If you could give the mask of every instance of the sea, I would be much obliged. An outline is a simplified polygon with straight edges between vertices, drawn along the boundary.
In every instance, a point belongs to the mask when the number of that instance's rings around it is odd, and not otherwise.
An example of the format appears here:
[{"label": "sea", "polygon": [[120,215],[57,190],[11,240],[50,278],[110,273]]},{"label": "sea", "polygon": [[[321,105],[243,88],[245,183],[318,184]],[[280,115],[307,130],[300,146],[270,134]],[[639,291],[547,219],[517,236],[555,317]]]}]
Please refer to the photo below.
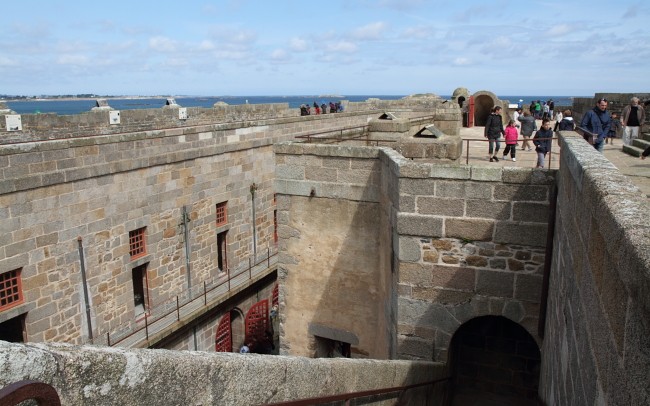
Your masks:
[{"label": "sea", "polygon": [[[334,95],[323,95],[315,96],[306,95],[302,96],[211,96],[207,97],[195,96],[178,96],[173,98],[182,107],[198,107],[211,108],[216,102],[224,102],[230,105],[282,103],[288,103],[289,108],[297,108],[304,104],[311,105],[315,102],[320,105],[324,103],[335,102],[346,100],[352,102],[359,102],[374,98],[385,100],[396,100],[405,97],[405,95],[352,95],[348,96]],[[55,113],[59,115],[71,115],[89,111],[96,106],[96,99],[31,99],[27,100],[5,100],[6,105],[12,110],[19,114]],[[163,107],[167,101],[167,97],[106,97],[109,106],[116,110],[146,109],[159,108]],[[503,100],[507,100],[511,103],[518,103],[527,104],[534,100],[548,101],[553,98],[556,106],[572,106],[573,96],[497,96]],[[451,99],[451,96],[439,96],[444,99]]]}]

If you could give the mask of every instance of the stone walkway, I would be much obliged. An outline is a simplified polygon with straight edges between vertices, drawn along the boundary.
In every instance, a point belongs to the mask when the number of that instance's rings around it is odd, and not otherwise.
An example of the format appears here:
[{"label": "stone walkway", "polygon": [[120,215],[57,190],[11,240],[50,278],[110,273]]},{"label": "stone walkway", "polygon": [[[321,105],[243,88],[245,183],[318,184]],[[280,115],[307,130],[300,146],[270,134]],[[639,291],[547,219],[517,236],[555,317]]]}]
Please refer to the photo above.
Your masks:
[{"label": "stone walkway", "polygon": [[[469,163],[473,165],[529,167],[535,167],[537,157],[535,151],[522,151],[519,147],[516,153],[516,162],[501,159],[505,143],[502,138],[501,147],[498,156],[500,160],[497,164],[489,162],[488,144],[483,135],[484,127],[476,127],[468,128],[462,127],[459,134],[463,140],[470,139],[469,144]],[[615,145],[606,145],[604,149],[604,155],[611,162],[639,188],[645,196],[650,198],[650,157],[645,160],[627,154],[622,151],[622,140],[616,138]],[[559,161],[555,155],[561,151],[555,140],[552,147],[550,162],[547,157],[547,167],[557,170]],[[468,142],[464,140],[462,163],[467,161]],[[537,121],[538,127],[541,125],[541,121]]]}]

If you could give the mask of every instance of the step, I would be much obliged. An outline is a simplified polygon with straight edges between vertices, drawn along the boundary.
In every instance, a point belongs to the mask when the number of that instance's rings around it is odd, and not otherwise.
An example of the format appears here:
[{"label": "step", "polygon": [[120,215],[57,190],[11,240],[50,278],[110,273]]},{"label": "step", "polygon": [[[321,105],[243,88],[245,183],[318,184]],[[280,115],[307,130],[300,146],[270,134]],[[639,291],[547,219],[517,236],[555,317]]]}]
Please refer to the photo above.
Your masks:
[{"label": "step", "polygon": [[632,143],[633,146],[640,148],[643,150],[649,146],[650,146],[650,140],[634,139]]},{"label": "step", "polygon": [[639,138],[646,141],[650,141],[650,132],[645,132],[640,134]]},{"label": "step", "polygon": [[623,145],[623,149],[622,150],[623,152],[636,157],[640,157],[644,149],[629,145]]}]

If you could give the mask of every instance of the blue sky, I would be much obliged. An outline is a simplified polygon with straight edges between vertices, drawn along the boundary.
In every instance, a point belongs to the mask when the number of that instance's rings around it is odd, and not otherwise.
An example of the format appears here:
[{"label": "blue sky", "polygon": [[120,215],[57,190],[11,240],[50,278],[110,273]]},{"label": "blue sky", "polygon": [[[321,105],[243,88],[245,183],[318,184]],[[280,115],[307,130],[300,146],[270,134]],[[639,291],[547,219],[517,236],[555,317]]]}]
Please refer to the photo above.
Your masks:
[{"label": "blue sky", "polygon": [[392,94],[434,93],[448,96],[457,87],[467,87],[470,91],[489,90],[499,95],[592,95],[597,92],[650,92],[650,2],[646,0],[534,1],[319,0],[129,1],[21,1],[3,2],[0,17],[0,94],[38,95],[92,93],[107,95],[233,95]]}]

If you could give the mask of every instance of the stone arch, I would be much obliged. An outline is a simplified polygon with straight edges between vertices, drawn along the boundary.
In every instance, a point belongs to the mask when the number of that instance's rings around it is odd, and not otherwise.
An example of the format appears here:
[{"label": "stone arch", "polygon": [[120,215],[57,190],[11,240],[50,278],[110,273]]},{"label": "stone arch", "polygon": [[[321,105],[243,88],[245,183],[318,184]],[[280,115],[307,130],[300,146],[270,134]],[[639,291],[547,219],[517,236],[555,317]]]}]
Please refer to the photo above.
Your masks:
[{"label": "stone arch", "polygon": [[452,95],[452,100],[458,103],[461,110],[464,106],[465,102],[469,99],[470,95],[468,89],[460,87],[462,88],[459,88],[455,89]]},{"label": "stone arch", "polygon": [[505,405],[537,405],[535,400],[537,396],[541,362],[540,348],[535,338],[521,325],[503,316],[482,316],[471,319],[459,327],[454,334],[449,348],[448,365],[451,378],[452,405],[473,404],[478,401],[490,400]]},{"label": "stone arch", "polygon": [[487,91],[480,91],[473,94],[474,103],[474,122],[476,126],[484,126],[486,122],[487,118],[491,112],[492,108],[498,104],[499,100],[495,94],[491,92]]},{"label": "stone arch", "polygon": [[234,352],[238,352],[242,345],[244,345],[245,339],[245,314],[239,307],[235,307],[230,310],[231,324],[232,344]]}]

